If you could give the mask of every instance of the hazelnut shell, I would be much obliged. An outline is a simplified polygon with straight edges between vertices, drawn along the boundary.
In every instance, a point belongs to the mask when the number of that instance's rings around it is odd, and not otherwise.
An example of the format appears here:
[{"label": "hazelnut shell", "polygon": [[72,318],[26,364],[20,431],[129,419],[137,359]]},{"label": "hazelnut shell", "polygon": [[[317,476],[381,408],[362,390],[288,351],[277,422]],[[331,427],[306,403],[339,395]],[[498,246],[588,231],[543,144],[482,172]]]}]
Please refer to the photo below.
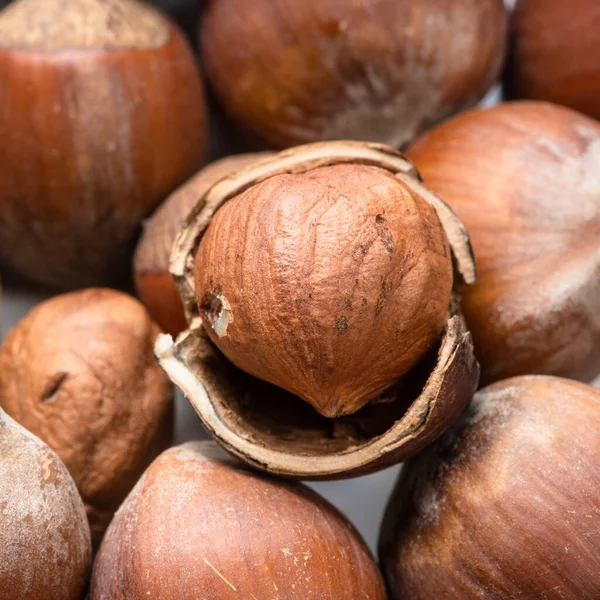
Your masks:
[{"label": "hazelnut shell", "polygon": [[94,568],[92,590],[93,600],[145,600],[149,597],[171,600],[206,598],[221,600],[284,598],[288,600],[386,600],[386,593],[380,573],[364,542],[346,518],[313,491],[298,483],[284,481],[256,473],[230,457],[213,442],[192,442],[168,450],[152,463],[116,515],[101,546]]},{"label": "hazelnut shell", "polygon": [[168,336],[160,336],[155,346],[155,353],[161,365],[189,399],[207,429],[224,448],[257,468],[287,476],[313,479],[343,477],[369,472],[398,462],[439,435],[468,403],[478,381],[478,366],[473,354],[470,335],[453,301],[439,345],[404,380],[384,394],[383,402],[369,406],[348,417],[332,419],[322,417],[302,401],[281,389],[251,377],[235,367],[215,348],[204,331],[194,289],[195,256],[200,240],[217,209],[229,199],[259,182],[279,173],[301,173],[318,167],[336,164],[359,164],[377,166],[392,173],[434,206],[449,240],[455,267],[455,290],[475,280],[475,269],[466,230],[445,203],[423,187],[413,166],[399,153],[386,146],[356,142],[333,142],[309,145],[289,150],[254,164],[214,185],[199,202],[189,216],[174,245],[170,270],[183,302],[189,327],[175,342]]},{"label": "hazelnut shell", "polygon": [[163,198],[199,168],[204,155],[206,110],[202,83],[195,58],[181,31],[152,6],[132,0],[19,0],[0,13],[0,88],[3,92],[0,125],[0,265],[23,277],[67,289],[116,281],[126,273],[140,222]]},{"label": "hazelnut shell", "polygon": [[380,558],[393,599],[430,600],[436,597],[487,600],[513,599],[580,600],[597,598],[600,588],[600,436],[600,390],[574,381],[544,376],[510,378],[480,390],[463,416],[434,444],[406,463],[386,512],[381,532]]},{"label": "hazelnut shell", "polygon": [[83,505],[76,487],[65,466],[48,446],[9,417],[0,408],[0,596],[7,600],[82,600],[85,596],[91,559],[90,533]]},{"label": "hazelnut shell", "polygon": [[502,104],[491,108],[464,113],[426,133],[408,151],[408,155],[420,171],[428,188],[445,199],[468,229],[477,259],[478,277],[476,284],[463,291],[462,309],[474,340],[476,355],[481,364],[483,383],[518,375],[540,373],[590,381],[600,372],[600,178],[600,124],[571,110],[545,103],[524,101]]},{"label": "hazelnut shell", "polygon": [[140,303],[126,294],[107,289],[89,289],[55,297],[37,306],[10,331],[0,347],[0,406],[14,419],[49,445],[66,464],[83,498],[95,542],[101,538],[114,513],[151,461],[171,443],[173,423],[172,385],[155,361],[152,352],[153,343],[160,330]]}]

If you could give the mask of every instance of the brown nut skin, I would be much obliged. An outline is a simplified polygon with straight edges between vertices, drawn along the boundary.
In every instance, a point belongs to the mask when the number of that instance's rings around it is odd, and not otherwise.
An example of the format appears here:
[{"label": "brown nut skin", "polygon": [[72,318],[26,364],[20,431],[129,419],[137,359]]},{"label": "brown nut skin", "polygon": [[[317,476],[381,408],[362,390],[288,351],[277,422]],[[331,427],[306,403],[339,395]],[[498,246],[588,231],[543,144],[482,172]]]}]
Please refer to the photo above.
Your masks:
[{"label": "brown nut skin", "polygon": [[517,102],[463,114],[427,133],[410,148],[408,153],[423,175],[426,185],[449,203],[466,226],[471,236],[478,267],[478,282],[464,291],[462,308],[474,339],[476,355],[482,366],[482,382],[488,382],[516,375],[536,373],[556,375],[588,381],[600,372],[600,222],[600,124],[568,109],[540,102]]},{"label": "brown nut skin", "polygon": [[152,345],[159,331],[141,304],[127,295],[112,290],[90,289],[55,297],[36,307],[9,332],[0,349],[0,406],[18,422],[46,442],[62,459],[73,477],[84,500],[94,539],[99,541],[115,512],[150,462],[170,444],[172,436],[172,386],[153,358]]},{"label": "brown nut skin", "polygon": [[0,408],[0,596],[7,600],[84,600],[91,560],[90,532],[84,508],[76,487],[65,466],[49,447],[10,418]]},{"label": "brown nut skin", "polygon": [[438,599],[491,600],[595,600],[600,592],[600,448],[600,391],[584,384],[554,377],[533,376],[515,378],[497,383],[478,392],[463,418],[428,449],[407,463],[388,506],[382,529],[380,556],[393,599],[423,600]]},{"label": "brown nut skin", "polygon": [[575,0],[568,2],[561,0],[518,0],[512,17],[511,36],[511,58],[506,80],[511,96],[547,101],[567,106],[600,120],[600,37],[598,33],[600,26],[600,4],[595,0]]},{"label": "brown nut skin", "polygon": [[386,600],[386,593],[377,566],[356,530],[337,510],[314,492],[301,485],[259,475],[229,457],[212,442],[193,442],[167,450],[150,466],[116,515],[101,546],[95,565],[92,581],[92,600],[144,600],[149,597],[171,600],[183,598],[207,598],[221,600],[284,598],[288,600]]},{"label": "brown nut skin", "polygon": [[133,267],[134,281],[137,293],[155,321],[167,332],[175,336],[185,329],[187,324],[180,298],[168,270],[171,250],[176,237],[188,214],[196,203],[212,185],[222,178],[268,155],[268,153],[250,153],[226,157],[206,166],[169,196],[165,200],[144,225],[144,229],[135,251]]},{"label": "brown nut skin", "polygon": [[151,6],[130,0],[19,0],[0,14],[0,101],[2,108],[0,123],[0,264],[24,277],[65,288],[102,284],[122,276],[127,269],[140,222],[163,198],[199,168],[205,151],[205,102],[196,60],[181,32]]},{"label": "brown nut skin", "polygon": [[232,118],[270,147],[281,148],[314,141],[349,139],[382,142],[399,148],[429,125],[455,112],[475,104],[484,94],[498,75],[503,61],[507,23],[506,11],[502,0],[462,0],[451,2],[436,0],[415,0],[411,2],[392,0],[251,0],[207,1],[200,29],[200,47],[208,78],[219,100]]},{"label": "brown nut skin", "polygon": [[[402,154],[389,147],[371,143],[341,141],[304,145],[257,162],[213,185],[191,211],[174,244],[169,269],[181,297],[189,327],[175,341],[168,335],[159,336],[154,351],[162,367],[191,402],[206,429],[226,450],[259,470],[300,479],[327,479],[349,477],[371,472],[399,462],[440,435],[465,407],[476,389],[479,373],[469,333],[457,307],[461,288],[475,280],[475,267],[466,230],[448,206],[423,186],[415,168]],[[196,258],[200,244],[214,217],[239,195],[279,176],[284,181],[307,179],[337,165],[350,167],[350,171],[384,173],[369,183],[375,198],[378,191],[400,188],[393,198],[416,196],[434,208],[447,239],[454,267],[452,296],[442,331],[427,356],[407,374],[366,406],[352,414],[333,418],[325,417],[296,395],[241,371],[217,349],[203,327],[196,285]],[[363,232],[359,232],[346,262],[335,244],[328,248],[349,273],[356,270],[359,281],[351,280],[361,292],[361,281],[374,281],[368,269],[360,271],[361,262],[368,267],[370,260],[381,274],[363,307],[361,295],[352,309],[371,310],[371,319],[386,318],[395,293],[386,286],[386,305],[377,317],[378,299],[390,267],[390,241],[375,213]],[[346,292],[348,273],[329,270],[331,282],[318,282],[324,292],[339,298],[339,309],[349,311]],[[356,185],[347,198],[339,196],[339,204],[348,207],[353,200],[359,207],[370,192]],[[337,231],[347,248],[352,245],[342,237],[349,222],[329,222],[326,211],[322,216],[323,230]],[[318,204],[322,199],[319,195],[295,194],[297,215],[307,211],[301,205]],[[221,301],[222,315],[216,320],[217,330],[231,324],[231,312]],[[344,335],[336,327],[333,314],[324,335]],[[374,353],[379,349],[367,334],[351,352],[360,352],[360,344],[369,342]],[[404,237],[394,239],[394,251],[401,252]],[[338,356],[340,370],[347,361],[345,356]],[[353,327],[351,316],[346,316],[349,326]],[[371,244],[360,244],[365,236]],[[332,187],[330,196],[336,197],[336,190]],[[325,266],[329,256],[322,254]]]},{"label": "brown nut skin", "polygon": [[306,173],[277,175],[242,192],[217,211],[199,245],[195,263],[195,290],[204,328],[215,345],[237,367],[254,376],[286,389],[311,404],[321,414],[329,418],[354,413],[398,381],[432,349],[445,325],[453,284],[452,258],[447,238],[433,206],[391,173],[373,166],[340,164],[312,169]]}]

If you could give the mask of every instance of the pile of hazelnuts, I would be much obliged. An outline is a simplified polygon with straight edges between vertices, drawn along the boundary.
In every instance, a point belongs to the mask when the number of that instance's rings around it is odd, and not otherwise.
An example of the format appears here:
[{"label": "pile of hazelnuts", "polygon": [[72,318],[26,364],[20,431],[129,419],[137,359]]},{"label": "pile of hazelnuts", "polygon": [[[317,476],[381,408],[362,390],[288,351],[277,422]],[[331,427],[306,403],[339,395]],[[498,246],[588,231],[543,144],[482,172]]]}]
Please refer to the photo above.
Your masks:
[{"label": "pile of hazelnuts", "polygon": [[[41,285],[52,295],[12,327],[0,344],[0,600],[413,600],[599,599],[600,595],[600,391],[589,384],[600,374],[600,5],[597,0],[519,0],[509,9],[502,0],[14,0],[0,11],[0,267],[6,291],[25,283]],[[375,472],[403,462],[403,467],[381,524],[378,563],[348,518],[298,480],[334,480]],[[212,440],[173,445],[173,384],[184,393]],[[475,108],[491,87],[501,83],[503,102]]]}]

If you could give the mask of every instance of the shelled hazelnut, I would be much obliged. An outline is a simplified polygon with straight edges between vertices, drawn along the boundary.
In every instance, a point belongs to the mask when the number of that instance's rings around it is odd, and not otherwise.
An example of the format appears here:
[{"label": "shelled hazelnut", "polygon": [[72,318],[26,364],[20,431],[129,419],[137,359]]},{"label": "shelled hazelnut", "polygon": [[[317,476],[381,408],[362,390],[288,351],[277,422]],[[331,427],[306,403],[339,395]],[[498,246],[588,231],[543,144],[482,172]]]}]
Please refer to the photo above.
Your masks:
[{"label": "shelled hazelnut", "polygon": [[314,141],[349,139],[382,142],[399,148],[433,123],[453,113],[477,103],[496,79],[502,66],[506,42],[507,18],[503,0],[410,1],[376,0],[323,2],[319,0],[222,0],[206,2],[200,29],[200,47],[209,80],[224,109],[239,125],[271,147],[281,148]]},{"label": "shelled hazelnut", "polygon": [[6,600],[82,600],[85,595],[91,558],[90,533],[83,505],[73,481],[64,465],[49,447],[10,418],[0,408],[0,595]]},{"label": "shelled hazelnut", "polygon": [[597,598],[600,587],[600,445],[600,391],[581,383],[553,377],[537,376],[515,378],[492,385],[478,392],[464,416],[429,448],[406,464],[383,521],[380,548],[382,565],[394,599],[430,600],[434,598],[476,598],[482,600],[533,598],[552,600],[577,600]]},{"label": "shelled hazelnut", "polygon": [[189,329],[174,342],[169,336],[160,337],[154,349],[160,363],[191,401],[209,432],[228,450],[258,468],[290,476],[309,478],[343,477],[371,471],[396,462],[435,438],[467,404],[478,382],[478,367],[472,354],[471,339],[456,308],[456,291],[476,278],[467,233],[449,207],[423,187],[413,166],[390,147],[356,142],[332,142],[299,147],[255,163],[209,188],[186,220],[174,246],[170,270],[183,302]]},{"label": "shelled hazelnut", "polygon": [[92,583],[92,599],[97,600],[145,600],[150,597],[172,600],[183,598],[209,598],[216,600],[283,598],[287,600],[386,600],[386,594],[377,566],[356,530],[333,506],[304,486],[256,474],[225,454],[213,442],[192,442],[166,451],[150,466],[116,515],[102,544],[95,564]]},{"label": "shelled hazelnut", "polygon": [[9,415],[52,447],[66,464],[83,497],[95,542],[101,538],[113,514],[151,461],[170,444],[172,433],[172,386],[152,356],[152,345],[159,331],[139,302],[124,294],[112,290],[91,289],[55,297],[37,306],[9,332],[0,349],[0,405]]},{"label": "shelled hazelnut", "polygon": [[426,185],[450,204],[467,227],[473,243],[478,271],[478,283],[465,290],[462,307],[475,344],[476,355],[482,366],[482,381],[488,382],[516,375],[538,373],[556,375],[589,381],[600,372],[600,214],[600,124],[569,109],[538,102],[516,102],[463,114],[428,132],[409,149],[408,154],[422,174]]},{"label": "shelled hazelnut", "polygon": [[512,17],[511,56],[506,82],[511,94],[516,97],[547,101],[567,106],[600,120],[600,37],[598,33],[600,26],[600,4],[595,0],[518,0]]},{"label": "shelled hazelnut", "polygon": [[138,243],[134,257],[133,271],[136,290],[140,298],[158,324],[174,337],[187,327],[181,301],[168,270],[171,251],[175,239],[187,216],[197,202],[211,186],[219,180],[262,158],[266,157],[269,153],[251,153],[227,157],[206,166],[167,198],[144,225],[144,231]]},{"label": "shelled hazelnut", "polygon": [[179,29],[153,7],[135,0],[19,0],[0,13],[0,87],[2,94],[0,129],[0,265],[30,279],[62,287],[95,285],[114,280],[126,272],[140,222],[158,202],[199,168],[204,154],[205,132],[205,109],[203,91],[196,60]]}]

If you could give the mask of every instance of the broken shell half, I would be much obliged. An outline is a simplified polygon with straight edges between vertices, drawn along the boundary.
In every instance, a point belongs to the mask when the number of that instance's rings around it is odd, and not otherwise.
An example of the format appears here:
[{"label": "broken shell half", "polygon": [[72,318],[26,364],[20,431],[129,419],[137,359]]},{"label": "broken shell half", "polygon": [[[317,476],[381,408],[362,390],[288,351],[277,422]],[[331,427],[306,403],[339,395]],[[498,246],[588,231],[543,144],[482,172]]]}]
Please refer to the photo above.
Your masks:
[{"label": "broken shell half", "polygon": [[[459,309],[458,297],[461,287],[475,282],[475,265],[467,231],[447,205],[424,187],[416,169],[402,154],[384,145],[356,142],[328,142],[297,147],[259,161],[219,181],[200,198],[185,223],[173,247],[170,271],[183,302],[189,328],[174,341],[169,335],[159,336],[154,352],[162,367],[190,401],[207,430],[226,450],[258,469],[285,476],[307,479],[328,479],[349,477],[374,471],[399,462],[435,439],[462,412],[476,389],[479,376],[479,366],[474,356],[471,338]],[[436,347],[412,371],[384,393],[378,400],[350,415],[333,418],[324,417],[299,398],[273,385],[253,377],[234,366],[211,342],[204,330],[194,287],[194,266],[198,245],[214,214],[225,202],[258,183],[281,173],[303,173],[316,168],[335,164],[351,164],[376,166],[389,171],[434,207],[445,231],[452,251],[454,268],[454,292],[445,328]],[[206,299],[214,308],[219,327],[227,327],[228,310],[218,298]]]}]

